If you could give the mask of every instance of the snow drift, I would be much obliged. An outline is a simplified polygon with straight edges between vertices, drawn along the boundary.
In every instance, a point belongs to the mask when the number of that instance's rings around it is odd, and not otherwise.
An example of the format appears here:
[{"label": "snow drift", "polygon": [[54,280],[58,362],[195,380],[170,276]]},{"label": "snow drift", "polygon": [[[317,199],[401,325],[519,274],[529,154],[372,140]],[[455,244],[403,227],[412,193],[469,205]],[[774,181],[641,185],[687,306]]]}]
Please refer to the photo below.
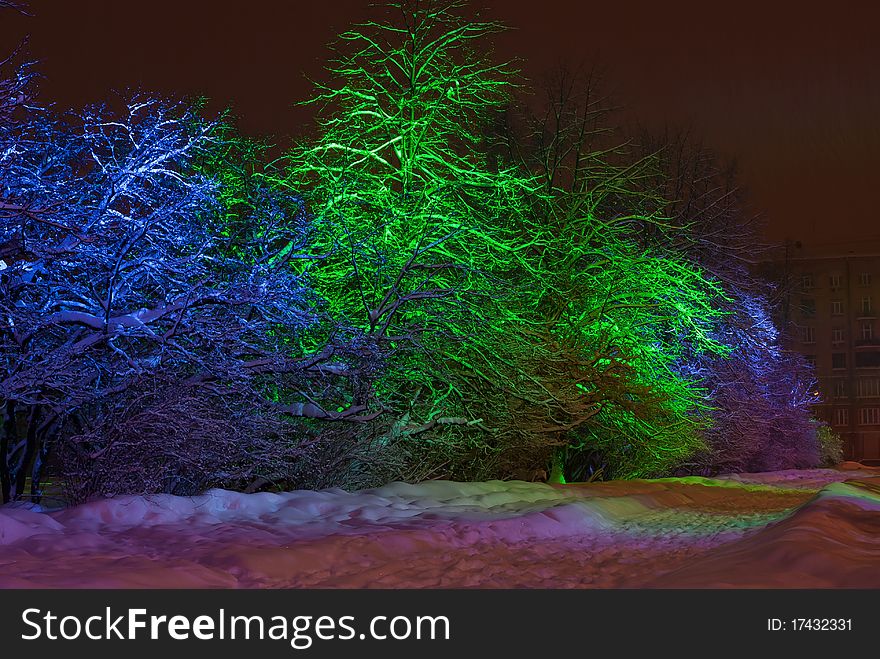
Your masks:
[{"label": "snow drift", "polygon": [[339,490],[246,494],[215,490],[198,497],[119,497],[54,512],[10,506],[0,508],[0,587],[551,587],[880,587],[880,479],[876,470],[849,469],[728,476],[720,479],[684,478],[556,486],[519,482],[460,483],[437,481],[415,485],[396,483],[377,489],[350,493]]}]

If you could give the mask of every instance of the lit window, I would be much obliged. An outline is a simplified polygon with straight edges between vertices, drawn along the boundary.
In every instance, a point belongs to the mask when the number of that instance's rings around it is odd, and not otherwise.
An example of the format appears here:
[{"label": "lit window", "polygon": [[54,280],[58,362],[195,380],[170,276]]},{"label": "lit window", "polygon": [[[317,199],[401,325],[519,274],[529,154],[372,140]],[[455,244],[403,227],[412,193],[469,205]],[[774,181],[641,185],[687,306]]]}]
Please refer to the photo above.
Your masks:
[{"label": "lit window", "polygon": [[838,426],[845,426],[849,425],[849,408],[835,408],[834,413],[833,421],[833,425]]},{"label": "lit window", "polygon": [[870,408],[861,408],[859,411],[859,425],[875,425],[880,424],[880,408],[876,407]]}]

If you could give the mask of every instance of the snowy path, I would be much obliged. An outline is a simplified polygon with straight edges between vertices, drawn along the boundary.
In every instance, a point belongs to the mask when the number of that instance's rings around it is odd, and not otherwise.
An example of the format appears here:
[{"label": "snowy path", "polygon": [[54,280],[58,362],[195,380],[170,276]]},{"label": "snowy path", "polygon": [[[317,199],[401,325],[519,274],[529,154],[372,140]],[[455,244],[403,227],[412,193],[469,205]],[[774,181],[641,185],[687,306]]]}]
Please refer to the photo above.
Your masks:
[{"label": "snowy path", "polygon": [[376,490],[348,493],[338,490],[246,495],[216,490],[195,499],[166,496],[116,498],[49,514],[11,507],[0,508],[0,586],[7,587],[621,587],[880,587],[880,470],[821,470],[733,476],[715,480],[695,478],[556,486],[520,482],[392,484]]}]

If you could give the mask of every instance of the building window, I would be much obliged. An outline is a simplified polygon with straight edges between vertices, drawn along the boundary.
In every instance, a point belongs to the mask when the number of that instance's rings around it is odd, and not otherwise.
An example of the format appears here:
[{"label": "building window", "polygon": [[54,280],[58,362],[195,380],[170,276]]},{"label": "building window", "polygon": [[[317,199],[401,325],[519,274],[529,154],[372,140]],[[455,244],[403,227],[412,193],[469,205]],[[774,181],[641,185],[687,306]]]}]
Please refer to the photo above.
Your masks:
[{"label": "building window", "polygon": [[859,411],[859,425],[875,425],[880,424],[880,408],[876,407],[870,408],[861,408]]},{"label": "building window", "polygon": [[830,275],[830,285],[832,289],[839,289],[841,286],[841,275],[837,274]]},{"label": "building window", "polygon": [[849,426],[849,408],[835,408],[834,412],[833,421],[833,425],[838,426]]},{"label": "building window", "polygon": [[832,301],[832,315],[838,316],[843,315],[843,301]]},{"label": "building window", "polygon": [[816,367],[816,356],[814,355],[804,355],[804,359],[806,363],[810,368],[815,369]]},{"label": "building window", "polygon": [[814,282],[812,274],[806,274],[801,276],[801,286],[802,290],[807,291],[811,290],[814,286]]},{"label": "building window", "polygon": [[862,287],[871,287],[871,273],[864,272],[860,274],[860,283]]},{"label": "building window", "polygon": [[816,312],[816,306],[815,299],[809,298],[801,298],[800,309],[802,316],[807,317],[811,317],[815,316]]},{"label": "building window", "polygon": [[855,366],[858,368],[880,368],[880,351],[859,351],[855,353]]},{"label": "building window", "polygon": [[846,353],[832,353],[832,369],[846,369]]},{"label": "building window", "polygon": [[861,331],[863,340],[871,340],[873,337],[873,327],[872,323],[862,323]]},{"label": "building window", "polygon": [[815,343],[815,328],[812,326],[803,326],[801,330],[802,339],[803,343],[810,344]]},{"label": "building window", "polygon": [[846,380],[842,379],[835,379],[833,387],[833,399],[847,399],[847,391]]},{"label": "building window", "polygon": [[860,378],[858,386],[858,398],[865,398],[880,397],[880,378]]},{"label": "building window", "polygon": [[836,329],[832,329],[832,345],[838,345],[843,344],[845,340],[844,338],[845,334],[843,329],[839,328],[834,328]]},{"label": "building window", "polygon": [[862,297],[861,304],[862,315],[872,315],[872,298],[869,296],[865,297]]}]

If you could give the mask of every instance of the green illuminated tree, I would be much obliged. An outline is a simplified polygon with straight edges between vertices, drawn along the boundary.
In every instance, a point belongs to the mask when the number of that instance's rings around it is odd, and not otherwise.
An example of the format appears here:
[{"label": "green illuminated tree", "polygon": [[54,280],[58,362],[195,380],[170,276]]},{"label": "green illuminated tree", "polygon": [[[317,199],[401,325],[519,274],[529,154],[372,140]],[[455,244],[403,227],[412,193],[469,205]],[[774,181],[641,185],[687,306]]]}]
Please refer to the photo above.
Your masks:
[{"label": "green illuminated tree", "polygon": [[320,139],[293,152],[288,180],[293,187],[307,187],[310,211],[316,216],[326,258],[312,268],[311,275],[329,301],[331,313],[381,341],[398,367],[384,384],[388,405],[402,411],[420,399],[427,407],[420,422],[461,421],[465,411],[451,402],[460,397],[444,374],[449,358],[497,323],[501,302],[516,293],[504,287],[516,265],[516,216],[527,212],[526,195],[534,185],[515,168],[494,168],[487,155],[485,129],[493,113],[508,100],[514,73],[510,66],[493,64],[478,49],[484,39],[499,29],[498,24],[466,21],[455,12],[456,4],[412,2],[390,7],[396,18],[388,24],[371,22],[342,35],[339,56],[330,70],[338,83],[320,88]]},{"label": "green illuminated tree", "polygon": [[[581,386],[595,402],[595,415],[566,434],[554,464],[562,463],[566,447],[574,463],[576,454],[602,454],[599,460],[618,477],[659,475],[702,447],[701,434],[709,420],[701,380],[679,367],[695,355],[707,353],[723,356],[729,349],[713,338],[726,296],[721,286],[681,251],[669,248],[676,230],[662,212],[662,197],[644,183],[655,179],[658,168],[656,153],[635,154],[635,150],[621,139],[609,121],[613,108],[598,90],[595,71],[580,77],[563,70],[548,86],[542,114],[517,113],[507,117],[508,155],[543,182],[543,212],[527,218],[522,232],[531,238],[535,277],[544,284],[534,289],[533,314],[582,354],[596,355],[591,380]],[[645,232],[667,236],[664,241],[645,242]]]},{"label": "green illuminated tree", "polygon": [[641,136],[642,148],[656,155],[657,165],[654,175],[641,182],[646,190],[651,190],[668,228],[662,232],[646,232],[642,239],[651,244],[660,244],[687,257],[722,282],[728,296],[719,305],[728,312],[716,333],[733,349],[724,360],[702,355],[690,361],[686,368],[702,374],[711,411],[712,426],[704,434],[708,449],[690,458],[679,470],[706,473],[767,470],[813,466],[818,462],[817,425],[811,421],[809,409],[815,402],[815,382],[811,370],[798,355],[784,350],[772,318],[774,287],[766,278],[757,275],[755,267],[768,247],[761,236],[761,218],[749,211],[744,192],[738,185],[734,165],[723,165],[715,154],[688,133],[667,133],[658,137]]},{"label": "green illuminated tree", "polygon": [[540,159],[500,157],[493,127],[513,88],[513,70],[493,63],[479,50],[499,25],[467,21],[456,14],[456,5],[413,2],[391,7],[396,19],[386,24],[371,22],[341,36],[340,55],[331,69],[337,83],[320,88],[319,139],[292,152],[286,184],[308,190],[309,209],[316,217],[321,252],[328,255],[309,271],[335,316],[372,336],[388,355],[389,373],[376,387],[390,418],[381,431],[380,443],[417,436],[422,457],[437,467],[420,475],[470,477],[510,476],[525,464],[539,469],[555,452],[558,463],[567,446],[602,445],[624,476],[656,474],[701,445],[694,429],[702,422],[699,383],[676,372],[675,365],[692,353],[724,350],[710,335],[719,289],[695,266],[673,253],[645,249],[634,237],[637,224],[663,225],[633,182],[644,173],[645,161],[616,165],[573,128],[572,148],[560,158],[518,143]]}]

